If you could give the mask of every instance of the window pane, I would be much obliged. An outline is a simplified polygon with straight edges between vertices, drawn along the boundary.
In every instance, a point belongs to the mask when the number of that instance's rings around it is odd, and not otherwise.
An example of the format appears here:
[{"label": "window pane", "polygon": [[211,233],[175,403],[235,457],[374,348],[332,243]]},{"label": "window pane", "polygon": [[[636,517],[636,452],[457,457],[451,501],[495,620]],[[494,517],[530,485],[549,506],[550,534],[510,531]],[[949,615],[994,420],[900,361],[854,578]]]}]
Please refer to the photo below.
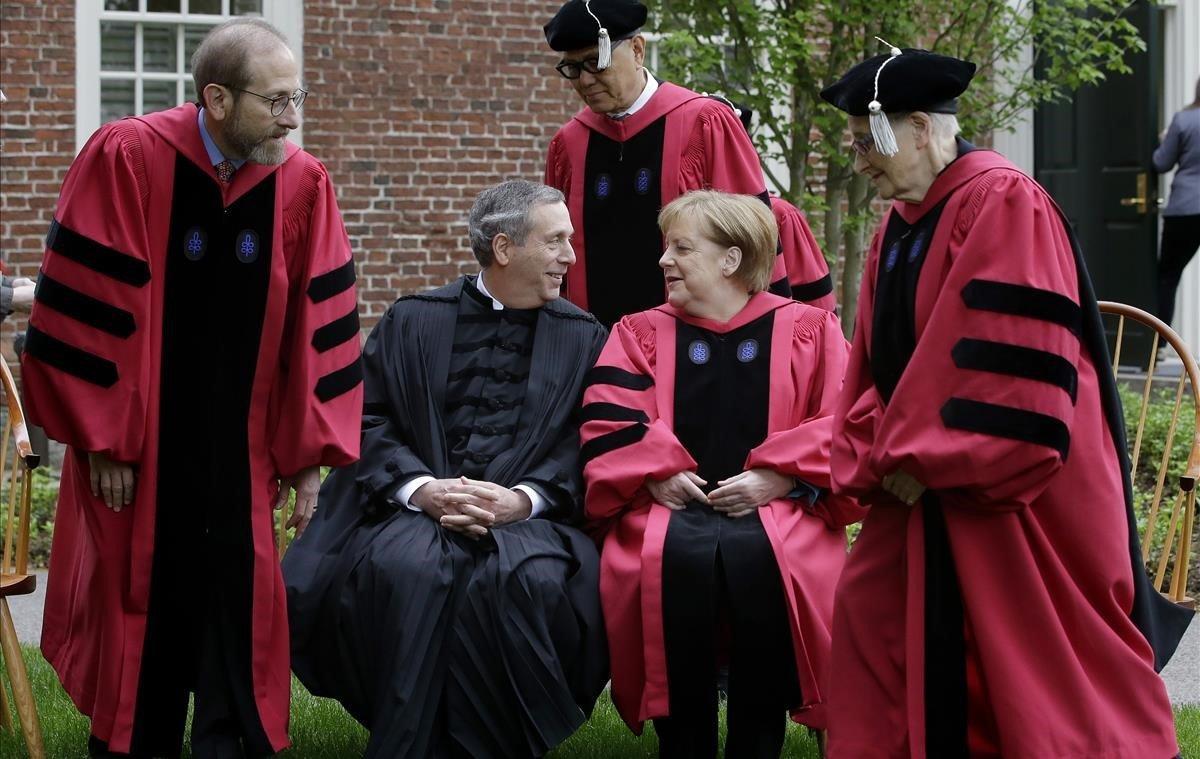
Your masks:
[{"label": "window pane", "polygon": [[195,88],[194,81],[190,79],[185,81],[185,101],[192,102],[196,102],[197,98]]},{"label": "window pane", "polygon": [[253,14],[262,15],[262,0],[231,0],[230,7],[231,15],[246,15]]},{"label": "window pane", "polygon": [[184,41],[184,53],[185,55],[184,66],[185,71],[190,71],[190,66],[192,55],[203,39],[212,28],[211,26],[203,25],[186,25],[183,27]]},{"label": "window pane", "polygon": [[105,0],[104,10],[108,11],[138,11],[138,0]]},{"label": "window pane", "polygon": [[143,113],[158,111],[173,107],[178,104],[177,99],[177,83],[173,81],[145,81],[143,85]]},{"label": "window pane", "polygon": [[134,113],[134,82],[130,80],[101,80],[101,122],[105,123]]},{"label": "window pane", "polygon": [[176,72],[176,31],[178,27],[174,26],[161,26],[145,25],[143,29],[143,70],[157,72]]},{"label": "window pane", "polygon": [[111,22],[102,22],[100,31],[101,37],[101,70],[118,71],[134,71],[135,33],[135,28],[134,24]]},{"label": "window pane", "polygon": [[176,13],[180,12],[180,0],[148,0],[147,9],[150,12],[155,12]]},{"label": "window pane", "polygon": [[189,13],[220,15],[221,11],[221,4],[220,0],[190,0],[189,5]]}]

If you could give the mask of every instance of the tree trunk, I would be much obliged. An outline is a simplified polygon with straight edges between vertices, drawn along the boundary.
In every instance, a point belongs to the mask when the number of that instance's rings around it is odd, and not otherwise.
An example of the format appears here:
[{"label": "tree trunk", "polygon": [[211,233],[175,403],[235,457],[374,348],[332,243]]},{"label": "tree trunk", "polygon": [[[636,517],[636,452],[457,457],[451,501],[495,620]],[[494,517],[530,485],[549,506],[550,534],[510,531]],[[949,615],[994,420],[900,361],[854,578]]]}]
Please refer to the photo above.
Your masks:
[{"label": "tree trunk", "polygon": [[869,182],[865,175],[855,174],[850,179],[847,189],[847,213],[854,222],[844,226],[843,237],[844,262],[841,274],[840,315],[844,333],[848,339],[852,338],[857,310],[867,226],[864,222],[863,213],[869,207],[871,195]]},{"label": "tree trunk", "polygon": [[824,189],[825,209],[823,223],[823,250],[827,260],[832,260],[831,273],[834,293],[839,292],[842,270],[842,258],[839,253],[841,245],[843,212],[842,205],[845,186],[848,176],[836,170],[830,165]]}]

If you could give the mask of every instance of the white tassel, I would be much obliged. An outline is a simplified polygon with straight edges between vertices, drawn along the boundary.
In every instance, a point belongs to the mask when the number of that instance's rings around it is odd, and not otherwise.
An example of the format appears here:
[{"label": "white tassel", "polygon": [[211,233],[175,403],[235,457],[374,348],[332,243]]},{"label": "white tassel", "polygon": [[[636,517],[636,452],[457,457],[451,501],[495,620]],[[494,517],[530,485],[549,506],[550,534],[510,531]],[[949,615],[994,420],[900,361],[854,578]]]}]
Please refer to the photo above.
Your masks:
[{"label": "white tassel", "polygon": [[869,121],[875,149],[882,155],[890,157],[899,152],[895,136],[887,116],[882,110],[881,104],[874,99],[868,106],[870,112]]},{"label": "white tassel", "polygon": [[599,28],[598,35],[598,43],[597,62],[596,66],[598,70],[606,70],[611,66],[612,58],[612,48],[610,36],[607,29],[603,25],[595,14],[591,11],[590,4],[591,0],[584,0],[585,9],[597,24]]},{"label": "white tassel", "polygon": [[600,70],[607,70],[611,65],[612,60],[611,53],[612,53],[610,36],[606,28],[601,27],[599,31],[597,62],[597,68]]},{"label": "white tassel", "polygon": [[888,157],[896,155],[899,151],[895,134],[891,127],[887,114],[883,112],[882,105],[879,101],[879,79],[884,67],[902,53],[900,49],[877,37],[875,38],[889,47],[889,58],[884,61],[877,70],[874,79],[874,98],[868,105],[870,126],[875,148],[880,154]]}]

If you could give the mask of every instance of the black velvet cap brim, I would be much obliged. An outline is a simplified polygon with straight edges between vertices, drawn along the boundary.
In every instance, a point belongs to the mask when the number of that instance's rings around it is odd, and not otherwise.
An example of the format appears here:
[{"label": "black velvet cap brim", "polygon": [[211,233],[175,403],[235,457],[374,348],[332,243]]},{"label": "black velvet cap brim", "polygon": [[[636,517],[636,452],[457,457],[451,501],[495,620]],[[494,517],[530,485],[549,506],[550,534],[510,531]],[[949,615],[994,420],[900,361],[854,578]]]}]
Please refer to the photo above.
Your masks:
[{"label": "black velvet cap brim", "polygon": [[[597,45],[600,27],[588,12],[583,0],[568,0],[544,27],[544,33],[551,49],[558,51],[569,51],[586,49]],[[590,0],[591,11],[608,31],[610,39],[615,41],[639,29],[645,24],[648,14],[646,6],[635,0]]]},{"label": "black velvet cap brim", "polygon": [[[974,63],[917,49],[906,48],[885,67],[880,75],[878,99],[885,114],[917,111],[952,113],[957,111],[956,98],[966,90],[976,70]],[[881,54],[855,65],[837,82],[821,91],[820,96],[838,109],[854,116],[869,116],[868,104],[875,98],[875,76],[881,65],[892,56]]]}]

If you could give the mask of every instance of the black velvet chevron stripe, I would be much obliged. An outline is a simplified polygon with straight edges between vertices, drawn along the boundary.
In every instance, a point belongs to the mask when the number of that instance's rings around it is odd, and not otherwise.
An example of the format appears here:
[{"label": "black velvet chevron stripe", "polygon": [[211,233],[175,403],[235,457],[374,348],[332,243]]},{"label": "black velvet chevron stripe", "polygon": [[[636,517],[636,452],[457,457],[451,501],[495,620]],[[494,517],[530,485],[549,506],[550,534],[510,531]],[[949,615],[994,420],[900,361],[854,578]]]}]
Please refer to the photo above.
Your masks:
[{"label": "black velvet chevron stripe", "polygon": [[97,242],[78,233],[63,225],[56,218],[52,223],[46,239],[47,248],[96,272],[126,284],[140,287],[150,280],[150,271],[146,262]]},{"label": "black velvet chevron stripe", "polygon": [[961,398],[952,398],[940,409],[944,424],[950,428],[1021,441],[1045,446],[1057,450],[1065,463],[1069,452],[1070,432],[1066,424],[1054,417],[1032,411]]},{"label": "black velvet chevron stripe", "polygon": [[607,402],[593,402],[583,406],[579,413],[580,424],[589,421],[627,421],[645,423],[649,421],[647,414],[641,410]]},{"label": "black velvet chevron stripe", "polygon": [[1082,315],[1080,307],[1068,297],[1057,292],[1021,285],[988,280],[974,279],[963,288],[962,295],[965,304],[970,308],[1026,317],[1054,323],[1066,328],[1077,336],[1081,333]]},{"label": "black velvet chevron stripe", "polygon": [[344,265],[324,274],[314,277],[310,282],[307,293],[313,303],[318,303],[333,297],[353,286],[356,279],[353,260],[348,260]]},{"label": "black velvet chevron stripe", "polygon": [[115,384],[120,377],[115,363],[66,343],[41,331],[32,325],[28,325],[24,352],[46,364],[90,383],[106,388]]},{"label": "black velvet chevron stripe", "polygon": [[785,276],[771,283],[768,290],[771,294],[778,295],[782,297],[791,297],[792,293],[788,280]]},{"label": "black velvet chevron stripe", "polygon": [[993,341],[964,338],[958,341],[952,350],[952,357],[957,368],[982,371],[1034,380],[1050,384],[1060,388],[1068,394],[1074,405],[1077,395],[1077,371],[1070,361],[1054,353],[1031,348]]},{"label": "black velvet chevron stripe", "polygon": [[312,339],[312,346],[319,352],[324,352],[352,339],[359,334],[359,320],[356,306],[345,315],[315,330]]},{"label": "black velvet chevron stripe", "polygon": [[654,382],[652,378],[648,376],[634,373],[612,366],[595,366],[586,373],[583,383],[584,389],[593,385],[602,384],[607,384],[638,391],[647,389],[653,386]]},{"label": "black velvet chevron stripe", "polygon": [[120,338],[128,338],[136,329],[135,319],[132,313],[92,297],[54,279],[43,273],[39,278],[35,297],[37,301],[75,320]]},{"label": "black velvet chevron stripe", "polygon": [[641,441],[649,430],[645,424],[637,423],[598,437],[589,441],[581,446],[580,453],[580,467],[585,467],[592,459],[609,452]]},{"label": "black velvet chevron stripe", "polygon": [[359,384],[363,378],[361,364],[356,358],[353,362],[342,368],[323,376],[318,380],[315,391],[318,398],[321,402],[327,402],[350,390]]},{"label": "black velvet chevron stripe", "polygon": [[832,293],[833,287],[831,274],[828,274],[820,279],[806,283],[792,285],[792,298],[799,301],[813,301]]}]

